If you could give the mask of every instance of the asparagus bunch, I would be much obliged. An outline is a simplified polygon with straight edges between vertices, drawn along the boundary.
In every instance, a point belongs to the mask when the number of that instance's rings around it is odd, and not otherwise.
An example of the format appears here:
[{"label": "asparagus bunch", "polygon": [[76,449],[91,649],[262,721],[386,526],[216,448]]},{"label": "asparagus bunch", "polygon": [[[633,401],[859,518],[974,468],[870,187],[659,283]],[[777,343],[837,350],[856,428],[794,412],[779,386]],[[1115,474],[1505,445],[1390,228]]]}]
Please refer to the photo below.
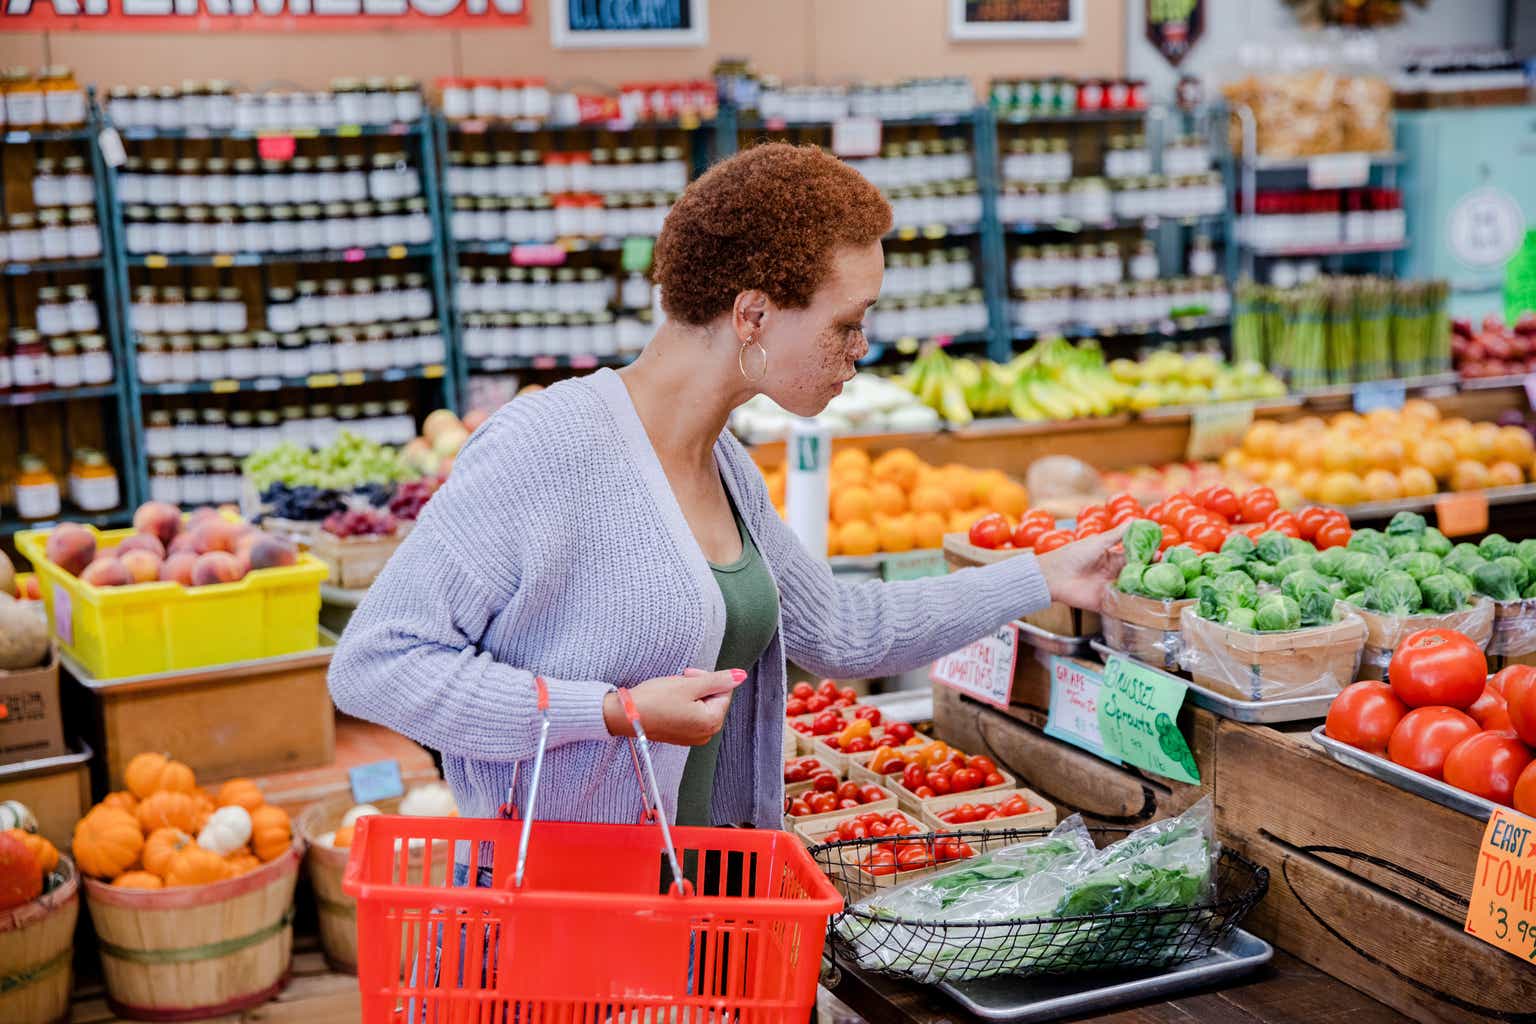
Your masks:
[{"label": "asparagus bunch", "polygon": [[1394,375],[1394,361],[1392,347],[1392,284],[1380,278],[1367,277],[1360,280],[1356,293],[1357,334],[1356,338],[1357,354],[1356,381],[1386,380]]},{"label": "asparagus bunch", "polygon": [[1329,379],[1327,327],[1328,294],[1323,288],[1311,286],[1288,292],[1284,298],[1284,320],[1286,375],[1291,388],[1298,391],[1313,390],[1327,386]]},{"label": "asparagus bunch", "polygon": [[1270,299],[1268,289],[1244,277],[1234,287],[1233,359],[1237,364],[1249,361],[1268,366],[1272,354],[1266,334],[1268,323]]},{"label": "asparagus bunch", "polygon": [[1357,339],[1356,284],[1353,278],[1336,278],[1323,285],[1326,297],[1327,319],[1326,360],[1328,380],[1331,385],[1347,385],[1354,381],[1357,362]]}]

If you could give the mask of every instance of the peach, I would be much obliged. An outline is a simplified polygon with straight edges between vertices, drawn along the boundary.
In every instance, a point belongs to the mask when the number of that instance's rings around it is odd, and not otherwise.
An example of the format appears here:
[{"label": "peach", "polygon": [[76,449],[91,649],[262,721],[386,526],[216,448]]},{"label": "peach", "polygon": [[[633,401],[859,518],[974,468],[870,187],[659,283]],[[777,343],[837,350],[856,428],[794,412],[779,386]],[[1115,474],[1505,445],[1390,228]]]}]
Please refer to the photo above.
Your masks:
[{"label": "peach", "polygon": [[248,556],[250,551],[265,535],[259,528],[249,525],[244,525],[239,528],[233,551],[238,556]]},{"label": "peach", "polygon": [[136,510],[133,520],[134,528],[140,532],[154,535],[164,545],[168,545],[180,531],[182,526],[180,512],[175,506],[165,502],[151,501],[143,504]]},{"label": "peach", "polygon": [[198,556],[192,568],[192,586],[201,586],[238,581],[242,575],[241,565],[235,555],[225,551],[210,551]]},{"label": "peach", "polygon": [[50,533],[45,545],[45,554],[48,559],[70,574],[80,576],[96,557],[96,541],[92,532],[78,524],[66,523],[58,526]]},{"label": "peach", "polygon": [[158,578],[163,560],[153,552],[142,549],[132,549],[120,555],[118,560],[131,576],[134,583],[155,582]]},{"label": "peach", "polygon": [[167,556],[185,552],[195,554],[199,553],[197,547],[197,539],[190,530],[179,534],[172,540],[167,550]]},{"label": "peach", "polygon": [[295,565],[297,560],[297,548],[288,541],[272,535],[262,534],[247,553],[250,569],[262,569]]},{"label": "peach", "polygon": [[163,559],[167,553],[164,545],[156,534],[144,532],[140,532],[132,535],[122,541],[115,549],[116,554],[121,557],[131,551],[142,550],[155,555],[157,559]]},{"label": "peach", "polygon": [[159,580],[175,582],[185,586],[193,586],[192,578],[193,568],[199,557],[194,551],[184,550],[171,554],[161,565],[159,571]]},{"label": "peach", "polygon": [[136,582],[128,569],[119,559],[109,556],[103,556],[91,562],[79,576],[82,582],[99,587],[126,586]]},{"label": "peach", "polygon": [[18,599],[25,601],[29,600],[38,601],[42,600],[40,581],[34,574],[18,581]]},{"label": "peach", "polygon": [[216,517],[208,518],[191,527],[190,531],[194,539],[195,549],[200,555],[216,551],[233,553],[241,531],[238,524]]},{"label": "peach", "polygon": [[477,408],[469,411],[463,418],[463,426],[466,431],[472,433],[491,416],[487,410]]},{"label": "peach", "polygon": [[197,525],[207,520],[219,518],[218,509],[212,506],[205,505],[199,507],[191,512],[188,518],[187,525],[190,527]]}]

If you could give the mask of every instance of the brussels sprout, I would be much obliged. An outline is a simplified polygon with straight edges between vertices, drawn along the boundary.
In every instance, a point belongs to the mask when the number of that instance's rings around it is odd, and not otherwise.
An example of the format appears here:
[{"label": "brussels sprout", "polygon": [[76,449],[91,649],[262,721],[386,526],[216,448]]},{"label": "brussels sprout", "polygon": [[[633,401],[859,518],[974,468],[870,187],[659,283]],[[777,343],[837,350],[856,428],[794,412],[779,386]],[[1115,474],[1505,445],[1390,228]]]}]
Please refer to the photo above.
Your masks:
[{"label": "brussels sprout", "polygon": [[1473,570],[1472,577],[1474,588],[1477,592],[1498,601],[1519,600],[1520,594],[1516,581],[1507,564],[1497,560],[1484,562]]},{"label": "brussels sprout", "polygon": [[1350,586],[1342,580],[1335,580],[1330,582],[1327,589],[1332,596],[1337,600],[1344,600],[1351,592]]},{"label": "brussels sprout", "polygon": [[1306,626],[1318,626],[1332,623],[1334,618],[1335,597],[1326,590],[1312,589],[1304,592],[1298,600],[1301,616],[1301,625]]},{"label": "brussels sprout", "polygon": [[1427,520],[1420,514],[1409,511],[1401,511],[1393,516],[1385,531],[1388,536],[1409,536],[1415,538],[1422,537],[1428,528]]},{"label": "brussels sprout", "polygon": [[1327,580],[1319,574],[1309,569],[1303,569],[1283,576],[1280,585],[1282,594],[1300,602],[1302,594],[1314,590],[1328,592],[1329,585]]},{"label": "brussels sprout", "polygon": [[1419,584],[1422,596],[1424,609],[1437,614],[1447,614],[1460,610],[1466,603],[1472,592],[1470,586],[1464,586],[1450,574],[1443,573],[1424,578]]},{"label": "brussels sprout", "polygon": [[1353,551],[1365,551],[1385,559],[1391,556],[1386,543],[1385,535],[1371,527],[1355,531],[1346,546]]},{"label": "brussels sprout", "polygon": [[1502,565],[1508,568],[1514,578],[1516,587],[1521,590],[1532,581],[1532,574],[1523,561],[1516,556],[1502,556],[1493,560],[1495,564]]},{"label": "brussels sprout", "polygon": [[1271,565],[1275,565],[1290,555],[1289,538],[1285,534],[1271,530],[1263,533],[1258,539],[1255,546],[1255,553],[1258,558]]},{"label": "brussels sprout", "polygon": [[1161,560],[1166,563],[1182,566],[1189,562],[1199,563],[1202,555],[1187,544],[1181,544],[1172,547],[1164,552]]},{"label": "brussels sprout", "polygon": [[1276,566],[1260,560],[1254,560],[1247,563],[1243,570],[1257,583],[1266,584],[1276,584],[1283,578]]},{"label": "brussels sprout", "polygon": [[1311,559],[1316,557],[1318,553],[1317,549],[1311,542],[1298,538],[1288,538],[1291,556],[1301,556]]},{"label": "brussels sprout", "polygon": [[1477,565],[1487,560],[1478,547],[1469,543],[1457,543],[1449,554],[1443,558],[1444,568],[1470,576]]},{"label": "brussels sprout", "polygon": [[1150,563],[1157,553],[1162,541],[1162,528],[1156,523],[1149,520],[1137,519],[1130,524],[1122,542],[1128,562],[1145,565]]},{"label": "brussels sprout", "polygon": [[1253,609],[1241,607],[1227,608],[1224,619],[1224,623],[1227,627],[1247,632],[1253,632],[1256,628],[1256,614]]},{"label": "brussels sprout", "polygon": [[1406,572],[1418,582],[1441,571],[1441,561],[1433,555],[1422,551],[1415,551],[1393,557],[1390,563],[1390,568]]},{"label": "brussels sprout", "polygon": [[1282,594],[1269,594],[1260,598],[1255,609],[1255,625],[1260,631],[1276,632],[1298,629],[1301,621],[1301,611],[1297,602]]},{"label": "brussels sprout", "polygon": [[1515,554],[1532,572],[1536,574],[1536,539],[1528,538],[1517,543]]},{"label": "brussels sprout", "polygon": [[1138,595],[1142,594],[1141,584],[1144,567],[1128,562],[1121,571],[1116,581],[1116,588],[1125,594]]},{"label": "brussels sprout", "polygon": [[1536,582],[1534,582],[1522,592],[1522,599],[1527,599],[1536,598]]},{"label": "brussels sprout", "polygon": [[1420,540],[1420,549],[1437,556],[1442,559],[1448,555],[1452,549],[1452,545],[1448,538],[1438,529],[1431,527],[1426,529]]},{"label": "brussels sprout", "polygon": [[1253,555],[1255,548],[1254,540],[1245,533],[1237,532],[1232,532],[1227,537],[1220,550],[1220,554],[1234,556],[1240,559],[1245,559]]},{"label": "brussels sprout", "polygon": [[1390,557],[1395,558],[1402,555],[1420,551],[1418,538],[1402,535],[1386,537],[1386,545]]},{"label": "brussels sprout", "polygon": [[1279,579],[1284,579],[1298,572],[1305,571],[1313,571],[1313,565],[1315,558],[1307,556],[1293,554],[1284,559],[1275,567]]},{"label": "brussels sprout", "polygon": [[1387,568],[1386,559],[1365,551],[1352,551],[1347,553],[1341,565],[1341,578],[1355,588],[1363,590],[1371,585]]},{"label": "brussels sprout", "polygon": [[1461,590],[1469,596],[1477,591],[1470,575],[1446,568],[1441,573],[1451,580]]},{"label": "brussels sprout", "polygon": [[1226,606],[1235,605],[1252,608],[1257,601],[1257,588],[1254,580],[1245,573],[1235,570],[1223,574],[1215,579],[1214,586],[1217,595]]},{"label": "brussels sprout", "polygon": [[1213,578],[1218,578],[1226,573],[1243,569],[1245,563],[1242,558],[1230,554],[1223,553],[1212,555],[1204,565],[1204,574]]},{"label": "brussels sprout", "polygon": [[1478,549],[1484,558],[1490,560],[1509,555],[1515,555],[1517,550],[1514,544],[1501,534],[1491,533],[1484,537],[1478,545]]},{"label": "brussels sprout", "polygon": [[1213,583],[1209,588],[1201,592],[1198,599],[1197,613],[1201,617],[1213,621],[1221,622],[1225,615],[1225,608],[1220,596]]},{"label": "brussels sprout", "polygon": [[1142,593],[1151,598],[1168,600],[1182,598],[1186,582],[1182,572],[1178,566],[1164,563],[1159,563],[1146,567],[1141,579]]},{"label": "brussels sprout", "polygon": [[1408,573],[1397,570],[1384,571],[1367,591],[1367,602],[1371,610],[1390,615],[1410,615],[1418,613],[1422,607],[1422,595],[1416,581]]},{"label": "brussels sprout", "polygon": [[1325,576],[1336,578],[1341,576],[1343,562],[1349,553],[1345,547],[1331,547],[1319,553],[1313,564],[1313,569]]},{"label": "brussels sprout", "polygon": [[1214,592],[1214,582],[1207,576],[1198,576],[1187,581],[1183,597],[1189,599],[1199,599],[1207,592]]},{"label": "brussels sprout", "polygon": [[1362,591],[1355,591],[1345,596],[1342,600],[1346,603],[1352,605],[1358,608],[1363,608],[1367,606],[1367,595]]}]

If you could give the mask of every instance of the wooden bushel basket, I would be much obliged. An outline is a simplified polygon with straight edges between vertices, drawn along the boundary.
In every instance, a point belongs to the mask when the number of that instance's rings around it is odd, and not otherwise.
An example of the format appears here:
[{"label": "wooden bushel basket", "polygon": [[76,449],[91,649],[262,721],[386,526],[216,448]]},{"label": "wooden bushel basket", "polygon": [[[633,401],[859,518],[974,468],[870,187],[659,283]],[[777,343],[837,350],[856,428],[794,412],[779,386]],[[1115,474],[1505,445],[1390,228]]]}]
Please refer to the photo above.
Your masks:
[{"label": "wooden bushel basket", "polygon": [[55,874],[59,879],[54,888],[36,899],[0,913],[0,1020],[12,1024],[52,1024],[69,1018],[72,975],[73,940],[79,909],[79,877],[72,859],[61,855]]},{"label": "wooden bushel basket", "polygon": [[1181,612],[1196,603],[1190,599],[1168,601],[1128,595],[1111,585],[1106,587],[1101,609],[1103,637],[1107,646],[1149,665],[1171,671],[1178,671],[1181,646]]},{"label": "wooden bushel basket", "polygon": [[1196,683],[1246,702],[1336,693],[1354,680],[1367,628],[1357,615],[1350,611],[1334,624],[1275,633],[1248,632],[1200,619],[1194,607],[1183,611],[1183,644],[1193,663],[1189,673]]},{"label": "wooden bushel basket", "polygon": [[[343,891],[341,882],[350,851],[321,843],[320,837],[336,829],[345,813],[355,804],[349,794],[311,805],[296,820],[295,829],[308,845],[305,861],[307,875],[314,890],[318,910],[321,944],[326,961],[335,970],[356,975],[358,962],[356,900]],[[432,886],[444,886],[452,861],[445,842],[433,854]],[[420,885],[425,849],[412,848],[409,860],[409,884]],[[384,814],[397,814],[400,797],[373,803]]]},{"label": "wooden bushel basket", "polygon": [[1536,665],[1536,597],[1517,601],[1494,602],[1494,615],[1491,639],[1486,646],[1490,671],[1495,672],[1512,665]]},{"label": "wooden bushel basket", "polygon": [[1391,655],[1401,641],[1413,633],[1426,629],[1448,629],[1461,632],[1481,648],[1487,648],[1493,635],[1495,603],[1483,596],[1474,596],[1468,609],[1443,615],[1427,614],[1408,616],[1390,616],[1350,606],[1365,623],[1367,631],[1364,652],[1357,675],[1357,680],[1380,680],[1386,678]]},{"label": "wooden bushel basket", "polygon": [[303,850],[297,842],[287,852],[248,874],[206,885],[155,890],[119,889],[93,879],[85,879],[87,903],[99,942],[109,1006],[119,1016],[148,1021],[188,1021],[231,1014],[270,1001],[286,984],[291,964],[293,897]]},{"label": "wooden bushel basket", "polygon": [[[1046,609],[1023,617],[1023,621],[1051,633],[1068,637],[1090,636],[1100,632],[1099,614],[1077,609],[1060,602],[1054,602]],[[970,543],[965,535],[956,533],[944,535],[943,548],[946,562],[952,571],[993,564],[1027,552],[1017,550],[999,550],[982,548]]]}]

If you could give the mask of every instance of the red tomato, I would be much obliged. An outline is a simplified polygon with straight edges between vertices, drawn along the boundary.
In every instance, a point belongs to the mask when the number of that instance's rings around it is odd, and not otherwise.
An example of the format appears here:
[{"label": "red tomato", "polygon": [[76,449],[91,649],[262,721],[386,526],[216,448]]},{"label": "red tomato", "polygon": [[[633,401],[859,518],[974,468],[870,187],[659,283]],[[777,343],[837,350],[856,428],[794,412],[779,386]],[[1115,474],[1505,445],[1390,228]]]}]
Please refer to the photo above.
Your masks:
[{"label": "red tomato", "polygon": [[1161,524],[1166,521],[1168,513],[1167,507],[1165,502],[1160,502],[1146,508],[1144,517]]},{"label": "red tomato", "polygon": [[1238,516],[1240,509],[1240,503],[1234,492],[1227,486],[1216,486],[1209,490],[1208,499],[1205,507],[1229,521],[1233,520]]},{"label": "red tomato", "polygon": [[1248,523],[1263,523],[1278,506],[1278,500],[1272,488],[1260,486],[1248,491],[1239,500],[1241,520]]},{"label": "red tomato", "polygon": [[813,813],[825,813],[837,809],[837,798],[833,792],[816,792],[807,797],[806,801]]},{"label": "red tomato", "polygon": [[862,803],[874,803],[886,799],[887,794],[881,787],[870,785],[865,785],[860,792],[860,799]]},{"label": "red tomato", "polygon": [[817,792],[828,792],[835,793],[839,786],[839,781],[831,771],[822,771],[811,777],[812,789]]},{"label": "red tomato", "polygon": [[1489,685],[1478,699],[1465,710],[1486,731],[1513,731],[1506,700],[1501,693]]},{"label": "red tomato", "polygon": [[837,708],[845,708],[854,706],[856,701],[840,696],[832,702],[832,707]]},{"label": "red tomato", "polygon": [[1517,811],[1528,816],[1536,817],[1536,761],[1532,761],[1521,774],[1516,783],[1513,794],[1512,804]]},{"label": "red tomato", "polygon": [[783,781],[786,783],[794,783],[806,781],[809,776],[807,768],[801,764],[792,763],[785,766],[783,774]]},{"label": "red tomato", "polygon": [[1194,545],[1210,551],[1218,550],[1225,541],[1228,534],[1228,530],[1213,522],[1207,522],[1199,525],[1193,533],[1188,536],[1188,540]]},{"label": "red tomato", "polygon": [[1042,554],[1059,549],[1072,541],[1072,536],[1067,530],[1054,530],[1044,534],[1038,538],[1035,544],[1035,553]]},{"label": "red tomato", "polygon": [[797,798],[791,803],[787,813],[791,816],[798,817],[807,816],[813,813],[807,801],[803,798]]},{"label": "red tomato", "polygon": [[951,810],[950,814],[952,815],[951,822],[958,824],[963,824],[974,820],[976,809],[974,805],[969,803],[965,803],[957,806]]},{"label": "red tomato", "polygon": [[1094,504],[1090,504],[1085,506],[1079,510],[1077,518],[1080,523],[1084,518],[1103,518],[1107,520],[1110,511],[1106,505]]},{"label": "red tomato", "polygon": [[857,799],[849,798],[840,798],[837,802],[837,809],[842,810],[852,809],[857,807],[861,804]]},{"label": "red tomato", "polygon": [[848,753],[860,753],[869,751],[875,749],[875,745],[869,737],[855,737],[845,742],[842,748],[843,752]]},{"label": "red tomato", "polygon": [[1327,713],[1325,732],[1330,738],[1376,754],[1385,754],[1391,735],[1408,709],[1387,684],[1377,681],[1362,681],[1349,685],[1334,699]]},{"label": "red tomato", "polygon": [[919,763],[912,763],[903,770],[902,781],[903,786],[909,790],[914,792],[923,785],[926,778],[926,767]]},{"label": "red tomato", "polygon": [[897,872],[895,853],[882,845],[873,851],[860,863],[864,870],[870,874],[878,876],[891,875]]},{"label": "red tomato", "polygon": [[1040,536],[1051,527],[1044,527],[1039,524],[1026,519],[1016,528],[1012,536],[1012,541],[1015,547],[1025,549],[1032,548]]},{"label": "red tomato", "polygon": [[983,755],[971,756],[967,761],[966,766],[980,772],[984,775],[997,770],[995,763],[991,758]]},{"label": "red tomato", "polygon": [[830,707],[832,702],[830,698],[824,695],[818,694],[806,700],[807,713],[818,713],[824,711]]},{"label": "red tomato", "polygon": [[896,863],[899,871],[903,871],[920,869],[929,865],[929,858],[926,850],[920,845],[904,846],[896,854]]},{"label": "red tomato", "polygon": [[818,695],[824,696],[830,700],[835,699],[838,695],[838,688],[835,682],[829,679],[822,679],[816,689]]},{"label": "red tomato", "polygon": [[861,787],[858,782],[845,781],[838,786],[836,791],[839,799],[857,799],[861,792]]},{"label": "red tomato", "polygon": [[1347,522],[1341,523],[1336,520],[1332,520],[1324,523],[1319,527],[1313,539],[1315,546],[1322,550],[1334,547],[1346,546],[1352,535],[1353,531]]},{"label": "red tomato", "polygon": [[815,690],[809,682],[803,681],[795,684],[791,691],[791,696],[804,700],[806,700],[815,695]]},{"label": "red tomato", "polygon": [[838,697],[847,700],[851,702],[856,703],[858,699],[858,693],[851,687],[843,687],[838,690]]},{"label": "red tomato", "polygon": [[1318,531],[1328,520],[1327,510],[1317,506],[1306,506],[1297,517],[1301,538],[1310,541],[1316,537]]},{"label": "red tomato", "polygon": [[854,716],[857,719],[865,719],[869,720],[872,726],[881,724],[882,714],[878,708],[865,705],[855,707]]},{"label": "red tomato", "polygon": [[1467,708],[1480,697],[1486,685],[1487,671],[1486,659],[1481,649],[1464,635],[1453,630],[1427,629],[1411,634],[1401,642],[1392,656],[1389,668],[1389,679],[1397,697],[1410,707],[1441,705],[1462,709]]},{"label": "red tomato", "polygon": [[1029,812],[1029,805],[1027,800],[1020,795],[1016,794],[1002,802],[999,809],[1003,816],[1010,817],[1021,815]]},{"label": "red tomato", "polygon": [[1430,706],[1414,709],[1404,716],[1392,733],[1388,745],[1388,756],[1393,762],[1437,779],[1442,777],[1444,762],[1451,750],[1464,740],[1481,732],[1476,722],[1463,712],[1450,707]]},{"label": "red tomato", "polygon": [[887,734],[895,738],[898,742],[903,743],[912,738],[914,731],[910,724],[902,722],[892,723],[887,726]]},{"label": "red tomato", "polygon": [[1171,521],[1170,526],[1175,527],[1181,533],[1188,533],[1197,525],[1205,520],[1205,514],[1201,509],[1195,506],[1191,506],[1180,509],[1170,517]]},{"label": "red tomato", "polygon": [[1520,740],[1512,736],[1494,732],[1484,732],[1464,740],[1447,754],[1443,767],[1444,781],[1453,786],[1505,805],[1511,805],[1517,780],[1526,767],[1532,763],[1532,754]]},{"label": "red tomato", "polygon": [[1514,666],[1507,670],[1503,688],[1503,695],[1507,703],[1510,724],[1521,740],[1536,747],[1536,669],[1529,666]]},{"label": "red tomato", "polygon": [[1027,511],[1022,518],[1020,523],[1038,524],[1045,530],[1049,530],[1055,527],[1055,518],[1050,512],[1044,509],[1037,508]]},{"label": "red tomato", "polygon": [[795,697],[786,701],[786,717],[796,717],[805,714],[809,712],[806,699]]},{"label": "red tomato", "polygon": [[957,770],[953,775],[951,781],[953,792],[965,792],[978,788],[985,774],[972,769],[966,768]]},{"label": "red tomato", "polygon": [[1299,522],[1296,516],[1288,510],[1281,508],[1276,508],[1265,520],[1267,526],[1273,529],[1283,529],[1282,524],[1297,531],[1298,537],[1300,528]]},{"label": "red tomato", "polygon": [[879,821],[866,826],[868,834],[871,838],[883,838],[889,834],[889,828],[883,821]]},{"label": "red tomato", "polygon": [[1159,552],[1165,551],[1170,548],[1182,544],[1184,539],[1181,533],[1173,527],[1164,525],[1163,530],[1163,538],[1159,546]]},{"label": "red tomato", "polygon": [[792,729],[803,734],[810,735],[812,732],[811,723],[803,721],[798,721],[790,724]]},{"label": "red tomato", "polygon": [[937,795],[935,791],[926,785],[922,785],[912,790],[913,794],[919,799],[928,799]]},{"label": "red tomato", "polygon": [[1078,540],[1097,535],[1104,532],[1109,527],[1096,523],[1086,523],[1078,526],[1073,533],[1073,539]]},{"label": "red tomato", "polygon": [[1001,773],[995,772],[986,773],[983,778],[983,785],[988,787],[1000,785],[1005,781]]},{"label": "red tomato", "polygon": [[1110,526],[1114,527],[1141,517],[1141,513],[1138,510],[1130,508],[1121,508],[1112,514],[1110,520]]},{"label": "red tomato", "polygon": [[1190,496],[1193,503],[1203,509],[1209,508],[1210,492],[1212,488],[1205,488],[1195,492]]},{"label": "red tomato", "polygon": [[1166,499],[1164,503],[1170,514],[1180,508],[1194,504],[1189,494],[1181,492]]},{"label": "red tomato", "polygon": [[1119,492],[1109,498],[1105,504],[1112,512],[1122,508],[1140,509],[1140,503],[1133,495],[1127,492]]},{"label": "red tomato", "polygon": [[[826,735],[840,731],[843,727],[841,716],[834,711],[822,710],[812,722],[811,729],[813,735]],[[818,697],[812,700],[822,699]]]},{"label": "red tomato", "polygon": [[946,795],[953,791],[950,779],[942,773],[935,771],[930,771],[925,778],[926,786],[938,795]]},{"label": "red tomato", "polygon": [[1005,542],[1011,540],[1012,528],[1007,519],[999,513],[991,513],[984,516],[971,526],[969,533],[969,541],[974,545],[988,549],[995,549]]}]

